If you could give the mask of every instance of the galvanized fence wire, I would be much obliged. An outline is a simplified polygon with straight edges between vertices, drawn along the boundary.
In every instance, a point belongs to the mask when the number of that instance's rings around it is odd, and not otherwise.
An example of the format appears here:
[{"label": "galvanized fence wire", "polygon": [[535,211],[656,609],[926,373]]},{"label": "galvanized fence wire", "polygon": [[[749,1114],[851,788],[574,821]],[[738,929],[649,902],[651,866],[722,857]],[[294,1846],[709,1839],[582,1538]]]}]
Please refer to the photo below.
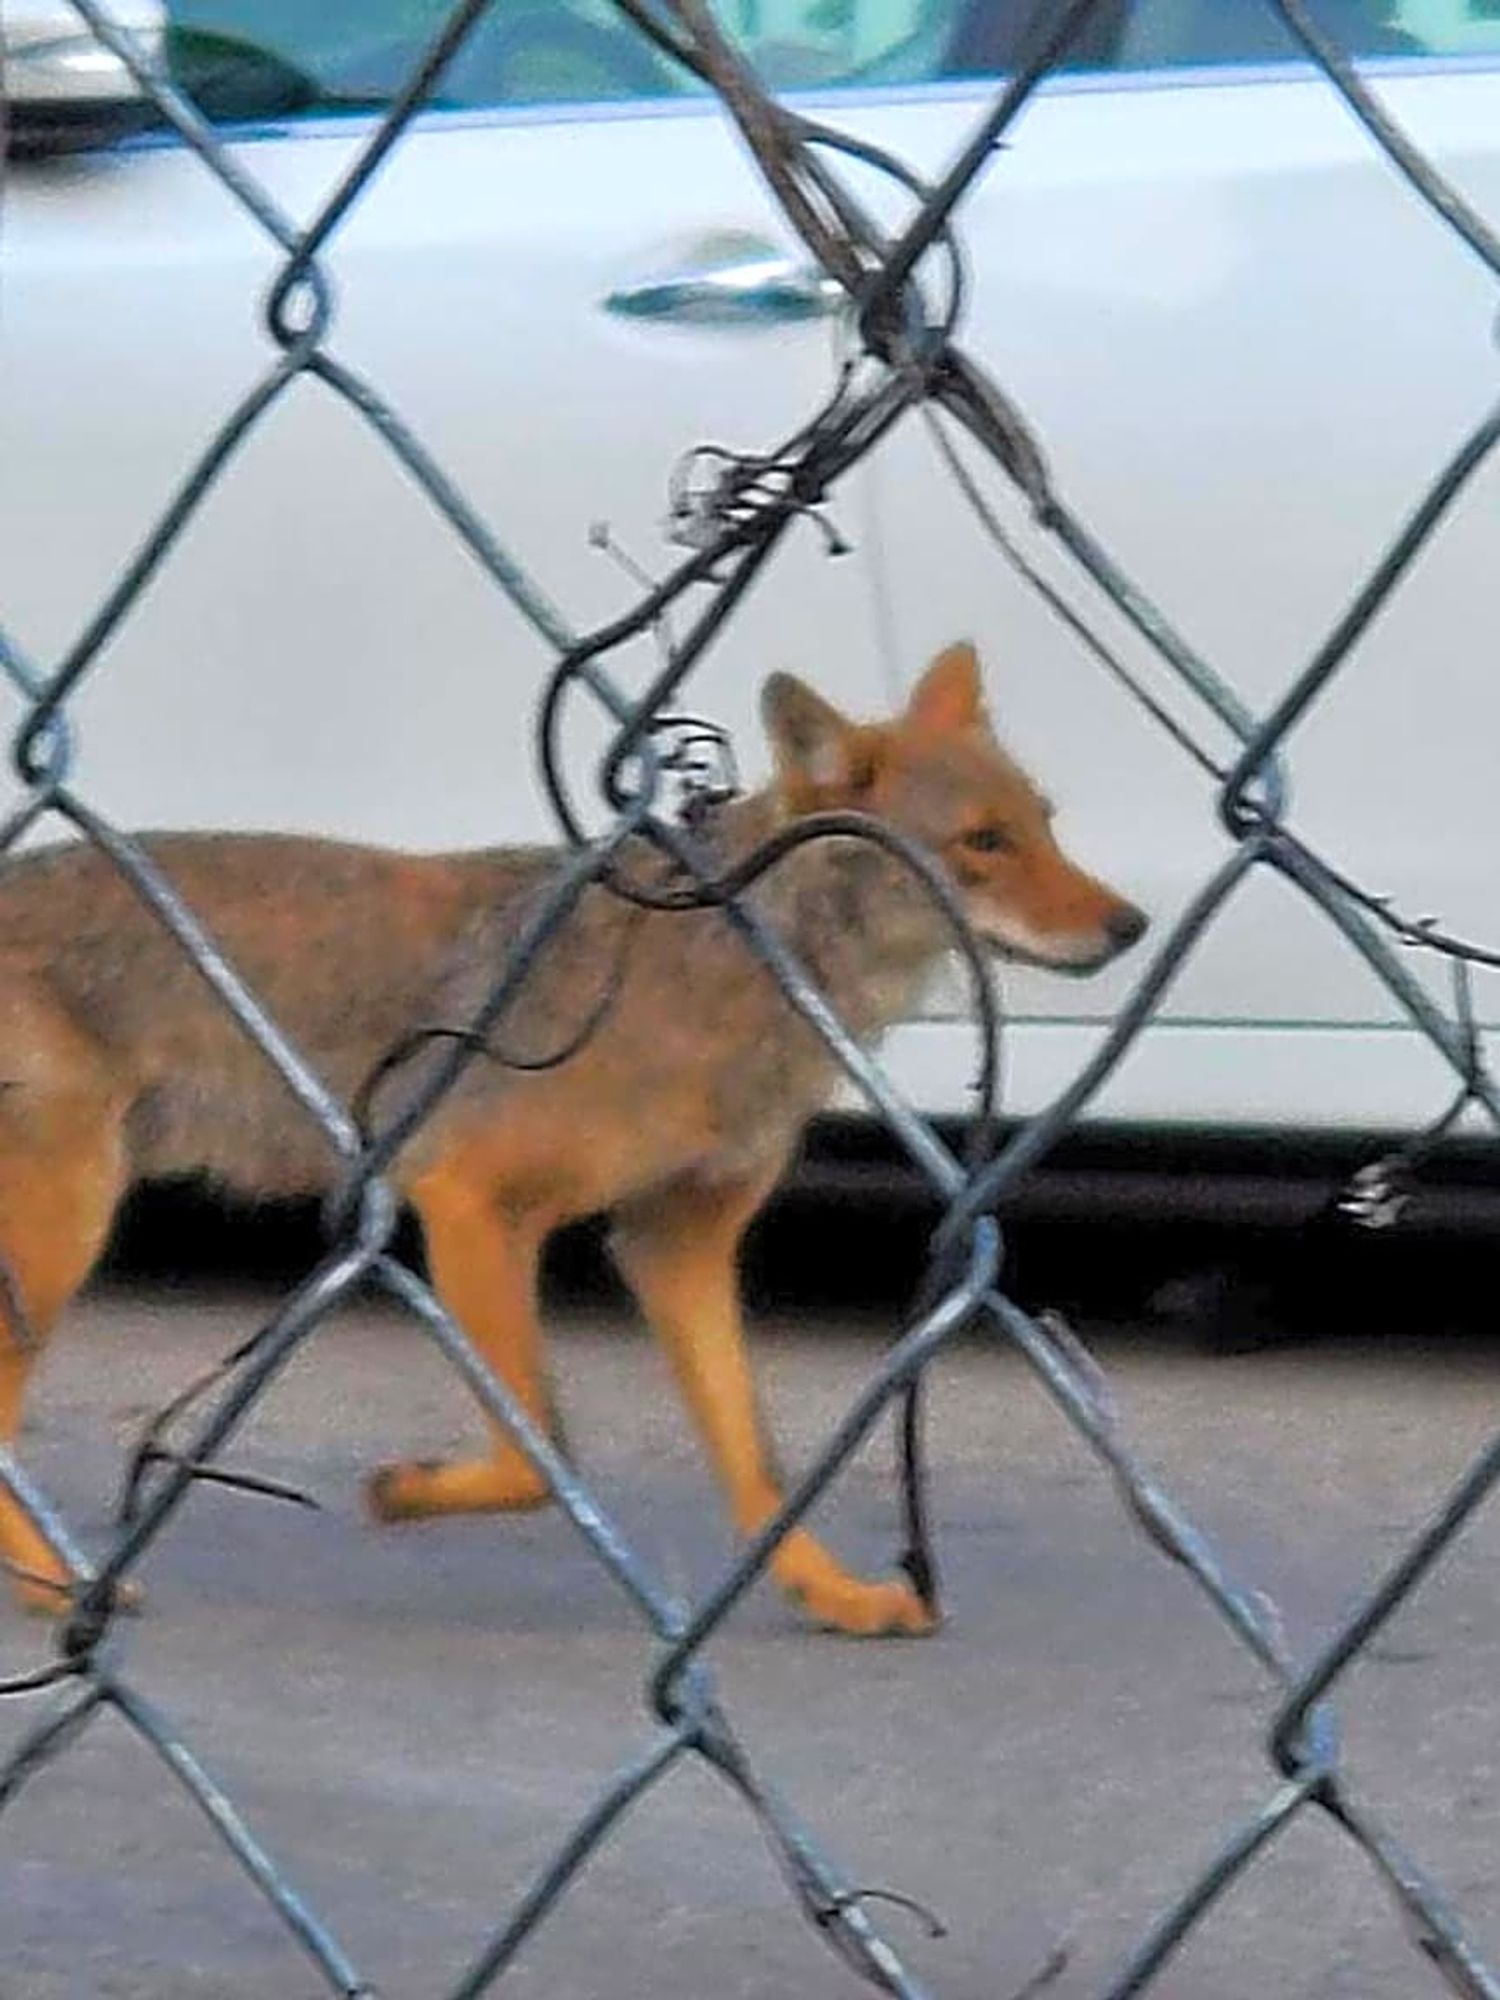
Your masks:
[{"label": "galvanized fence wire", "polygon": [[[1103,1375],[1060,1320],[1023,1312],[1000,1288],[1004,1249],[993,1212],[1122,1060],[1204,933],[1253,872],[1273,868],[1325,914],[1455,1071],[1459,1090],[1434,1130],[1474,1103],[1500,1124],[1500,1092],[1473,1029],[1466,968],[1496,954],[1392,908],[1321,857],[1288,824],[1284,752],[1500,436],[1500,409],[1489,412],[1452,454],[1326,640],[1266,717],[1255,715],[1124,571],[1057,490],[1025,417],[958,343],[968,278],[954,223],[1005,131],[1103,0],[1039,6],[1031,46],[941,180],[929,188],[906,166],[767,97],[699,0],[615,0],[623,14],[718,91],[792,226],[850,297],[859,344],[825,408],[762,457],[730,457],[679,494],[679,526],[691,552],[624,617],[580,638],[394,410],[333,352],[334,295],[320,258],[489,2],[461,0],[309,226],[292,222],[191,104],[93,0],[72,0],[84,24],[129,66],[168,124],[285,255],[264,310],[275,358],[217,430],[71,648],[45,668],[0,634],[0,663],[27,705],[12,750],[27,796],[0,831],[2,850],[47,816],[62,820],[109,858],[325,1135],[337,1184],[322,1261],[212,1377],[176,1398],[129,1469],[119,1532],[94,1566],[14,1455],[0,1451],[0,1476],[83,1578],[51,1655],[0,1682],[0,1695],[47,1699],[0,1772],[0,1810],[109,1710],[180,1782],[335,1993],[376,1993],[175,1726],[130,1677],[118,1614],[130,1572],[205,1476],[257,1486],[220,1457],[260,1395],[339,1303],[371,1284],[404,1306],[544,1474],[568,1517],[662,1643],[647,1686],[647,1734],[449,1990],[454,2000],[488,1991],[632,1805],[688,1756],[703,1761],[743,1798],[816,1930],[870,1983],[901,1996],[924,1990],[870,1916],[878,1893],[856,1887],[763,1775],[719,1701],[707,1645],[887,1408],[905,1397],[910,1446],[922,1369],[962,1327],[982,1327],[1015,1347],[1109,1474],[1143,1533],[1186,1569],[1281,1693],[1266,1745],[1277,1780],[1107,1987],[1112,2000],[1144,1990],[1171,1952],[1287,1823],[1314,1808],[1357,1843],[1393,1892],[1417,1945],[1457,1992],[1500,2000],[1500,1977],[1475,1950],[1438,1887],[1353,1792],[1328,1696],[1394,1610],[1406,1601],[1500,1479],[1500,1435],[1479,1455],[1430,1523],[1309,1661],[1293,1656],[1272,1602],[1236,1576],[1130,1448]],[[510,1011],[552,938],[589,887],[601,884],[650,908],[714,907],[760,957],[945,1202],[928,1276],[907,1326],[768,1524],[697,1604],[680,1603],[470,1343],[429,1286],[391,1251],[397,1209],[383,1172]],[[792,525],[816,512],[841,476],[918,408],[986,531],[1102,664],[1122,677],[1213,780],[1234,851],[1176,922],[1093,1058],[1051,1106],[1000,1143],[987,1117],[963,1159],[901,1097],[745,892],[799,840],[877,838],[945,898],[931,861],[885,830],[837,814],[799,828],[733,871],[720,869],[710,840],[665,812],[663,721],[673,700]],[[299,377],[314,376],[375,430],[499,589],[559,656],[537,719],[542,770],[567,848],[483,1005],[460,1033],[392,1058],[410,1073],[390,1113],[342,1104],[246,984],[143,846],[97,813],[75,787],[68,704],[248,437]],[[981,485],[981,465],[999,470],[1079,578],[1110,602],[1238,748],[1228,765],[1147,691],[1072,599],[1025,558]],[[1435,170],[1298,0],[1266,0],[1418,196],[1500,278],[1500,242]],[[558,732],[568,696],[595,702],[615,727],[599,786],[613,824],[591,838],[567,785]],[[878,227],[839,168],[840,154],[885,174],[911,196],[910,219],[893,234]],[[628,695],[610,657],[684,610],[689,617],[644,693]],[[1401,946],[1443,951],[1463,969],[1450,1014],[1406,968]],[[998,1024],[973,941],[948,911],[975,975],[988,1112],[996,1089]],[[625,862],[643,843],[664,865],[654,877]]]}]

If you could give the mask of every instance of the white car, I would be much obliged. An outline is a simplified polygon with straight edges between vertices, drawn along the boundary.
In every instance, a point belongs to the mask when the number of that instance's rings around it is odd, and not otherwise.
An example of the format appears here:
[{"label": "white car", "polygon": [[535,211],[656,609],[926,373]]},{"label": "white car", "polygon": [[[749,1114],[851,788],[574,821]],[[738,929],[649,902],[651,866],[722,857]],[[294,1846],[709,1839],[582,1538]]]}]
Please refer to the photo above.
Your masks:
[{"label": "white car", "polygon": [[[1131,574],[1253,706],[1263,710],[1310,655],[1431,477],[1497,391],[1494,280],[1413,196],[1258,0],[1118,0],[1019,121],[959,216],[974,275],[963,338],[1030,414],[1065,494]],[[829,388],[842,328],[722,114],[598,0],[501,0],[327,250],[338,302],[331,344],[402,414],[575,627],[622,610],[637,587],[591,531],[601,521],[631,560],[660,574],[669,474],[692,445],[765,446],[809,414]],[[290,826],[413,846],[504,842],[546,834],[528,730],[550,655],[369,431],[314,382],[302,382],[245,445],[75,701],[81,790],[124,824]],[[259,311],[279,253],[182,144],[142,124],[127,82],[51,0],[5,5],[16,140],[0,232],[0,622],[43,665],[70,643],[220,419],[270,357]],[[726,722],[755,772],[754,691],[766,670],[791,666],[853,709],[883,710],[939,644],[968,633],[982,645],[1003,730],[1062,803],[1065,842],[1167,925],[1226,850],[1210,783],[1019,582],[984,538],[918,423],[909,423],[835,493],[830,515],[854,552],[834,562],[814,526],[801,527],[690,686],[690,707]],[[1500,698],[1494,667],[1500,467],[1477,480],[1291,748],[1295,824],[1330,858],[1413,913],[1500,938],[1493,807]],[[1443,1065],[1316,911],[1271,878],[1254,880],[1224,914],[1091,1114],[1134,1124],[1322,1129],[1420,1126],[1450,1089]],[[441,0],[121,0],[221,125],[236,157],[294,218],[311,216],[445,12]],[[926,172],[948,162],[993,94],[1027,6],[976,0],[723,0],[721,16],[775,84]],[[1500,9],[1490,0],[1327,0],[1319,10],[1420,146],[1484,212],[1500,218]],[[1039,1106],[1076,1070],[1142,967],[1141,953],[1091,984],[1008,974],[1010,1108]],[[956,981],[889,1045],[895,1073],[929,1111],[964,1110],[974,1053]],[[1226,743],[987,470],[982,479],[1034,558],[1216,750]]]}]

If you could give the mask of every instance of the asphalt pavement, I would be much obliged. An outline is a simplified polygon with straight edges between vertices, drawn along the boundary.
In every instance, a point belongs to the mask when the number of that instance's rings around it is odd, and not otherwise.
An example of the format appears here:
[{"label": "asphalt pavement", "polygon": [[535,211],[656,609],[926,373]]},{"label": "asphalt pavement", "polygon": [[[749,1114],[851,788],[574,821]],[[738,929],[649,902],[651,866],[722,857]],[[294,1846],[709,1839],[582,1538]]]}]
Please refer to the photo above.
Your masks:
[{"label": "asphalt pavement", "polygon": [[[474,1435],[469,1403],[443,1364],[393,1311],[361,1307],[327,1325],[256,1416],[233,1461],[312,1494],[320,1510],[202,1489],[145,1564],[146,1610],[123,1634],[127,1671],[173,1718],[386,2000],[443,1995],[615,1769],[652,1737],[642,1689],[652,1655],[634,1611],[557,1512],[378,1529],[359,1512],[360,1474],[388,1455],[446,1453]],[[858,1885],[906,1896],[942,1921],[942,1937],[898,1903],[867,1904],[925,1992],[952,2000],[1011,2000],[1050,1965],[1054,2000],[1102,1995],[1137,1939],[1279,1782],[1263,1750],[1275,1691],[1188,1579],[1147,1543],[1096,1463],[1014,1353],[972,1342],[941,1360],[932,1397],[934,1508],[947,1582],[948,1625],[930,1641],[853,1643],[807,1633],[769,1589],[756,1592],[712,1649],[725,1701],[749,1750]],[[1158,1329],[1095,1329],[1128,1435],[1244,1581],[1275,1596],[1292,1644],[1306,1652],[1410,1537],[1500,1415],[1500,1359],[1488,1341],[1403,1316],[1295,1346],[1225,1358]],[[108,1717],[28,1785],[0,1821],[0,1994],[7,2000],[313,2000],[321,1981],[166,1773]],[[539,2000],[775,2000],[856,1993],[860,1984],[798,1912],[745,1804],[708,1772],[683,1768],[631,1813],[525,1948],[500,1990]],[[1481,1517],[1340,1691],[1349,1780],[1450,1893],[1491,1964],[1500,1963],[1500,1638],[1494,1510]],[[1393,2000],[1440,1990],[1365,1857],[1312,1813],[1290,1826],[1210,1915],[1152,1989],[1164,2000]],[[45,1363],[28,1461],[88,1541],[101,1538],[124,1447],[148,1412],[252,1326],[268,1294],[201,1282],[179,1290],[140,1280],[85,1299]],[[728,1549],[708,1480],[654,1350],[614,1302],[572,1300],[558,1317],[557,1371],[573,1449],[633,1541],[680,1590],[703,1587]],[[795,1465],[825,1432],[877,1359],[886,1319],[869,1300],[856,1311],[778,1312],[757,1342],[785,1460]],[[820,1525],[849,1558],[879,1571],[895,1546],[890,1444],[884,1434],[846,1474]],[[47,1657],[45,1629],[0,1608],[0,1668],[14,1672]],[[41,1712],[19,1700],[0,1708],[0,1749]]]}]

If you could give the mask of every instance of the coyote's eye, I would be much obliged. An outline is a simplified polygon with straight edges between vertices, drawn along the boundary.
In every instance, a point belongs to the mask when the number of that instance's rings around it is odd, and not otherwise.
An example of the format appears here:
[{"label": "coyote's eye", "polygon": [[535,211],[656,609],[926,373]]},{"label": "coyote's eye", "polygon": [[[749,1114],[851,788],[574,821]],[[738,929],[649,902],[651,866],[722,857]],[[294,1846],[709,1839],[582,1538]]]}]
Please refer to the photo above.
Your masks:
[{"label": "coyote's eye", "polygon": [[972,851],[987,853],[1007,852],[1013,848],[1014,843],[1009,833],[1001,827],[991,825],[973,828],[962,836],[962,844]]}]

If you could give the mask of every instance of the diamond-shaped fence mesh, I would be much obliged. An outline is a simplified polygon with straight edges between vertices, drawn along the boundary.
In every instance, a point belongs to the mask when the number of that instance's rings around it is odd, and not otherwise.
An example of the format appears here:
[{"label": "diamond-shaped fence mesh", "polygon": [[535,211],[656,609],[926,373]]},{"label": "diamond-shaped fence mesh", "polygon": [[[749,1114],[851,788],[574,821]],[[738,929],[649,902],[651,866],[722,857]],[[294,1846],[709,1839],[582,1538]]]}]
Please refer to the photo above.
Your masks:
[{"label": "diamond-shaped fence mesh", "polygon": [[[265,1389],[354,1288],[374,1283],[413,1315],[543,1475],[574,1526],[659,1640],[639,1744],[450,1990],[454,2000],[488,1991],[632,1805],[684,1759],[700,1760],[740,1796],[781,1863],[793,1898],[821,1936],[872,1984],[899,1995],[921,1990],[846,1877],[764,1779],[718,1695],[708,1649],[726,1619],[886,1410],[904,1404],[912,1580],[933,1591],[917,1460],[921,1371],[964,1328],[1013,1344],[1097,1458],[1144,1534],[1188,1572],[1283,1694],[1266,1746],[1273,1781],[1263,1805],[1182,1893],[1107,1989],[1114,2000],[1143,1990],[1209,1907],[1298,1815],[1322,1814],[1362,1850],[1405,1912],[1416,1946],[1459,1993],[1498,1997],[1500,1988],[1435,1882],[1353,1789],[1330,1698],[1347,1668],[1448,1547],[1500,1476],[1500,1437],[1480,1455],[1428,1525],[1310,1662],[1292,1657],[1272,1603],[1233,1573],[1125,1442],[1105,1380],[1059,1321],[1029,1316],[1006,1296],[996,1205],[1063,1132],[1129,1049],[1202,936],[1252,873],[1274,869],[1323,911],[1455,1071],[1456,1103],[1500,1118],[1500,1088],[1483,1062],[1468,1001],[1468,966],[1492,955],[1395,910],[1328,865],[1285,821],[1284,756],[1299,727],[1500,437],[1500,410],[1489,410],[1439,474],[1334,628],[1267,715],[1254,714],[1180,635],[1068,506],[1023,415],[961,345],[966,270],[957,233],[964,199],[1037,84],[1099,9],[1099,0],[1039,7],[1030,49],[938,184],[767,97],[699,0],[616,0],[638,30],[717,89],[792,226],[847,295],[857,337],[833,395],[795,435],[685,494],[693,551],[624,618],[579,637],[372,385],[338,358],[333,299],[319,260],[488,3],[462,0],[309,227],[296,227],[167,77],[93,0],[73,0],[82,22],[129,66],[166,121],[285,255],[264,312],[274,359],[213,437],[71,648],[45,667],[0,639],[0,661],[27,703],[12,749],[27,795],[0,835],[8,849],[44,818],[65,822],[112,863],[321,1130],[336,1167],[326,1255],[264,1326],[161,1416],[129,1467],[118,1533],[92,1563],[10,1450],[0,1450],[0,1483],[80,1577],[52,1648],[0,1689],[40,1711],[0,1774],[0,1808],[107,1714],[136,1734],[187,1791],[337,1994],[375,1993],[164,1713],[137,1686],[118,1613],[134,1566],[204,1479],[231,1479],[219,1457]],[[391,1248],[398,1205],[385,1173],[513,1012],[540,960],[587,892],[603,889],[658,923],[710,909],[752,949],[945,1201],[929,1272],[911,1319],[779,1510],[701,1601],[684,1604],[638,1556],[619,1527],[428,1285]],[[372,427],[492,579],[558,654],[536,725],[540,761],[563,840],[553,875],[517,922],[506,963],[461,1030],[395,1047],[358,1101],[341,1102],[230,963],[148,849],[91,808],[76,779],[68,703],[244,442],[299,378],[314,377]],[[1106,667],[1127,673],[1087,622],[1024,563],[982,490],[981,467],[1013,482],[1042,530],[1092,580],[1240,748],[1229,765],[1136,689],[1212,779],[1234,850],[1156,951],[1096,1056],[1052,1105],[1001,1143],[991,1119],[998,1028],[979,952],[940,868],[890,827],[849,814],[812,815],[726,866],[703,823],[667,810],[675,741],[663,718],[788,530],[911,410],[934,426],[950,469],[992,536]],[[973,974],[985,1063],[973,1147],[962,1159],[903,1100],[749,892],[796,846],[831,839],[877,843],[941,906]],[[1433,215],[1500,277],[1500,241],[1399,130],[1299,0],[1266,0]],[[570,795],[557,740],[567,698],[593,703],[614,733],[598,779],[610,830],[590,836]],[[875,221],[840,168],[848,155],[905,190],[910,216],[894,233]],[[646,692],[628,695],[614,658],[673,612],[677,629]],[[1444,952],[1457,969],[1451,1014],[1406,969],[1403,945]],[[26,1310],[10,1283],[8,1340],[25,1344]]]}]

